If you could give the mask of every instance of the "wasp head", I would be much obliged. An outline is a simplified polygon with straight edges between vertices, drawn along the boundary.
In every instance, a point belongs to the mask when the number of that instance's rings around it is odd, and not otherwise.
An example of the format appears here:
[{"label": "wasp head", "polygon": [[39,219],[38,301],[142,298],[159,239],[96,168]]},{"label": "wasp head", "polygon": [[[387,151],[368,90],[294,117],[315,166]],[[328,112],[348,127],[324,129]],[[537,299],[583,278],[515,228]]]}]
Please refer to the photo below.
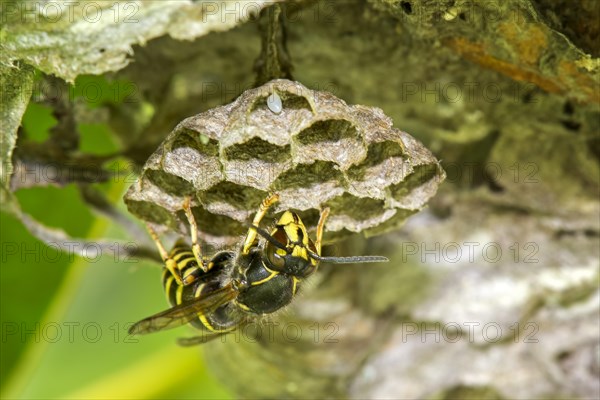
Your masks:
[{"label": "wasp head", "polygon": [[287,210],[281,217],[270,234],[273,239],[266,242],[264,257],[270,269],[285,273],[301,278],[307,277],[315,271],[317,266],[317,261],[309,256],[309,252],[316,253],[316,248],[313,242],[309,237],[306,228],[300,218],[296,213]]}]

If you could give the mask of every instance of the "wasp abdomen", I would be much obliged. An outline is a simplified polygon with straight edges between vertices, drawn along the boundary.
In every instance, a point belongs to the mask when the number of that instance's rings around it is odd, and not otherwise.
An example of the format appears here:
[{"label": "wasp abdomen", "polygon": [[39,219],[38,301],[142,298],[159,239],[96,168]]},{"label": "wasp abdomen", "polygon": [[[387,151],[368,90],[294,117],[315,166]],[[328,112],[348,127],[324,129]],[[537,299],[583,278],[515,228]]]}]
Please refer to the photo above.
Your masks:
[{"label": "wasp abdomen", "polygon": [[[233,252],[221,252],[214,256],[209,263],[210,267],[209,271],[205,272],[199,267],[191,249],[181,246],[177,246],[171,251],[170,256],[175,261],[184,281],[188,275],[195,275],[194,283],[189,285],[178,285],[175,278],[166,267],[163,272],[163,285],[169,303],[174,306],[193,301],[223,287],[221,276],[228,266],[228,262],[233,258]],[[202,330],[213,332],[227,331],[236,326],[239,322],[232,304],[228,303],[207,314],[198,313],[196,318],[189,321],[192,325]]]},{"label": "wasp abdomen", "polygon": [[[225,332],[234,329],[238,326],[241,319],[240,313],[232,302],[229,302],[206,314],[198,313],[197,318],[192,320],[191,324],[198,329],[210,332]],[[201,283],[195,286],[192,298],[184,299],[184,301],[190,301],[222,288],[224,283],[220,280],[209,283]]]}]

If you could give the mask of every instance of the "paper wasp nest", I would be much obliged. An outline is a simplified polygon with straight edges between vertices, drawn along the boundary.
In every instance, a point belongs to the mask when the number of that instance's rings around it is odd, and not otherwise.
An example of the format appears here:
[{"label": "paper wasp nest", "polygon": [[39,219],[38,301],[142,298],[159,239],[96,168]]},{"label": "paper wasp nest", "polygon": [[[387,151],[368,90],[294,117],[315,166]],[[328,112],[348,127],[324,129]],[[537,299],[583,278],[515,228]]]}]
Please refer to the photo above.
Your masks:
[{"label": "paper wasp nest", "polygon": [[380,109],[359,105],[350,106],[330,93],[311,90],[296,82],[285,80],[274,80],[260,87],[246,91],[233,102],[186,119],[181,122],[147,161],[137,182],[131,186],[124,199],[131,213],[142,219],[183,233],[188,232],[181,206],[184,196],[191,195],[194,214],[205,239],[226,243],[236,240],[247,229],[243,224],[250,221],[262,199],[270,192],[279,192],[280,199],[271,216],[292,208],[299,212],[307,226],[315,227],[320,209],[330,206],[331,213],[326,225],[325,240],[340,238],[352,232],[363,232],[368,235],[379,234],[399,226],[407,217],[421,209],[434,194],[445,175],[434,156],[420,143],[406,133],[392,127],[392,122]]}]

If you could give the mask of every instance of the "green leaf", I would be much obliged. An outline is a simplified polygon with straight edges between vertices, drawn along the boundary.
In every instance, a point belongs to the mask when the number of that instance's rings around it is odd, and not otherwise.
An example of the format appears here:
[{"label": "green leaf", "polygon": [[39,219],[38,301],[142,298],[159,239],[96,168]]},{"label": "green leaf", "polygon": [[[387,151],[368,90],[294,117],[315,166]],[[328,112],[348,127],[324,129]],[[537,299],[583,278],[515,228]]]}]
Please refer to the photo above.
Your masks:
[{"label": "green leaf", "polygon": [[56,125],[57,121],[52,114],[52,109],[49,107],[44,105],[31,102],[27,107],[22,119],[22,124],[24,132],[27,138],[28,139],[35,142],[42,143],[50,137],[49,130]]},{"label": "green leaf", "polygon": [[80,134],[80,151],[87,154],[104,155],[115,153],[118,149],[114,139],[115,137],[106,124],[78,124],[78,130]]}]

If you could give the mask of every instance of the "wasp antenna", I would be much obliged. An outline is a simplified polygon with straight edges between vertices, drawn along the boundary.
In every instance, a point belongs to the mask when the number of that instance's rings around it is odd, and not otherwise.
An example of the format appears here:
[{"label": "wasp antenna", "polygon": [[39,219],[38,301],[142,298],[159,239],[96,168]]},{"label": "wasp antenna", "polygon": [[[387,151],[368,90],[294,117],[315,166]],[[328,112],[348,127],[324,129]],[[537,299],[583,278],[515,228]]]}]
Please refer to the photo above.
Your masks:
[{"label": "wasp antenna", "polygon": [[317,260],[322,262],[326,262],[336,264],[343,264],[362,263],[383,262],[387,262],[390,260],[386,257],[382,256],[360,256],[338,257],[324,257],[320,256],[313,252],[309,251],[310,257]]},{"label": "wasp antenna", "polygon": [[320,261],[325,262],[336,264],[343,264],[364,263],[385,262],[389,262],[389,259],[383,256],[351,256],[349,257],[322,257]]}]

